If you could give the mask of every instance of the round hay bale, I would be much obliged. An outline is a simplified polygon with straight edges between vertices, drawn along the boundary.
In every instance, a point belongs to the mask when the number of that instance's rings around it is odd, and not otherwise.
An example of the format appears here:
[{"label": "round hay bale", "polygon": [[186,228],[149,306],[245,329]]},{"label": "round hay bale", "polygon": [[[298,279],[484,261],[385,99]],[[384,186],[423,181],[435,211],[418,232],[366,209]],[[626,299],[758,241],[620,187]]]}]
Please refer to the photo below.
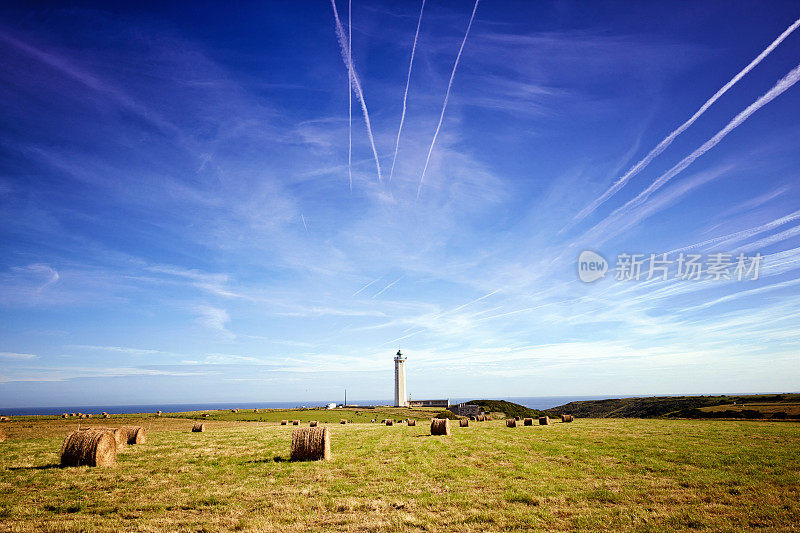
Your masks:
[{"label": "round hay bale", "polygon": [[485,415],[485,420],[487,421],[491,421],[492,419],[493,418],[489,415]]},{"label": "round hay bale", "polygon": [[451,435],[450,427],[450,423],[449,419],[437,419],[432,419],[430,429],[432,435]]},{"label": "round hay bale", "polygon": [[568,423],[573,421],[574,419],[573,415],[569,415],[563,414],[561,416],[562,422],[564,422]]},{"label": "round hay bale", "polygon": [[520,417],[518,416],[516,416],[514,417],[515,421],[520,421]]},{"label": "round hay bale", "polygon": [[347,420],[345,419],[341,419],[340,422],[340,424],[347,424]]},{"label": "round hay bale", "polygon": [[131,445],[144,443],[146,439],[146,433],[144,428],[140,426],[123,426],[122,428],[126,433],[127,440],[127,444]]},{"label": "round hay bale", "polygon": [[88,418],[92,418],[92,414],[88,414],[87,417]]},{"label": "round hay bale", "polygon": [[292,423],[292,425],[299,425],[300,421],[298,420],[293,420]]},{"label": "round hay bale", "polygon": [[115,463],[117,450],[115,438],[112,431],[105,429],[92,429],[84,431],[76,431],[67,436],[62,446],[61,461],[61,466],[103,466]]},{"label": "round hay bale", "polygon": [[191,431],[194,432],[205,432],[205,424],[201,422],[195,422],[193,426]]},{"label": "round hay bale", "polygon": [[104,412],[103,417],[107,419],[111,417],[108,413],[105,413]]},{"label": "round hay bale", "polygon": [[388,426],[392,426],[394,424],[394,420],[392,419],[386,419],[385,421],[385,425]]},{"label": "round hay bale", "polygon": [[117,452],[121,452],[126,448],[128,439],[127,432],[124,428],[116,428],[111,430],[114,436],[116,442],[117,448]]},{"label": "round hay bale", "polygon": [[162,415],[162,411],[158,410],[160,411],[157,411],[156,415],[160,417]]},{"label": "round hay bale", "polygon": [[204,418],[206,418],[210,415],[207,413],[203,413],[202,416]]},{"label": "round hay bale", "polygon": [[550,425],[550,421],[548,416],[541,416],[543,417],[539,417],[539,425]]},{"label": "round hay bale", "polygon": [[409,427],[413,427],[416,426],[416,419],[409,419],[407,420],[407,424]]},{"label": "round hay bale", "polygon": [[309,427],[317,427],[318,423],[318,421],[314,420],[309,422]]},{"label": "round hay bale", "polygon": [[506,426],[510,428],[514,428],[517,426],[516,421],[514,418],[510,418],[506,420]]},{"label": "round hay bale", "polygon": [[476,417],[476,421],[483,421],[485,420],[485,416],[483,415],[479,415]]},{"label": "round hay bale", "polygon": [[327,426],[321,427],[314,427],[294,429],[292,433],[291,453],[290,457],[292,461],[317,460],[331,460],[330,445],[330,432]]},{"label": "round hay bale", "polygon": [[531,418],[524,418],[524,422],[523,420],[524,426],[532,426],[533,424],[533,419]]},{"label": "round hay bale", "polygon": [[469,425],[469,420],[467,419],[460,419],[459,423],[459,427],[468,427]]},{"label": "round hay bale", "polygon": [[257,408],[253,410],[254,413],[258,413],[259,412],[259,408],[258,410]]},{"label": "round hay bale", "polygon": [[280,425],[286,425],[288,424],[288,420],[281,420],[280,423]]},{"label": "round hay bale", "polygon": [[62,418],[66,418],[64,419],[68,418],[68,414],[67,413],[63,413],[62,416]]}]

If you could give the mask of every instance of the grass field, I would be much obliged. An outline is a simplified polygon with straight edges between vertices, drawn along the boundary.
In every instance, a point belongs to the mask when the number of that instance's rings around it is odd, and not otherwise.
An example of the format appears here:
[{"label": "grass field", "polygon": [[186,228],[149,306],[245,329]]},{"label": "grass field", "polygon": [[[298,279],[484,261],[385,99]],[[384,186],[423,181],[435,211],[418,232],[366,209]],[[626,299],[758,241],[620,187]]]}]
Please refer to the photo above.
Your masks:
[{"label": "grass field", "polygon": [[711,412],[730,411],[741,412],[745,410],[755,410],[765,415],[765,417],[771,417],[776,413],[782,412],[794,417],[800,415],[800,402],[794,403],[780,402],[782,403],[760,402],[755,402],[751,403],[746,403],[730,404],[715,406],[701,408],[700,411],[705,412]]},{"label": "grass field", "polygon": [[[11,438],[0,445],[0,530],[270,530],[274,531],[367,530],[485,531],[534,529],[633,530],[664,531],[703,529],[726,531],[756,528],[783,531],[800,529],[800,424],[792,422],[607,419],[580,419],[571,424],[509,428],[501,421],[475,423],[467,428],[453,427],[451,437],[430,437],[427,421],[412,427],[363,423],[339,425],[340,410],[331,426],[333,461],[296,463],[288,462],[291,427],[276,425],[274,421],[209,420],[206,433],[190,433],[191,420],[179,418],[127,417],[117,422],[150,424],[147,443],[128,447],[115,466],[100,468],[58,468],[60,445],[68,430],[87,420],[17,420],[4,426]],[[303,417],[275,413],[278,419]],[[91,420],[93,426],[116,421]]]}]

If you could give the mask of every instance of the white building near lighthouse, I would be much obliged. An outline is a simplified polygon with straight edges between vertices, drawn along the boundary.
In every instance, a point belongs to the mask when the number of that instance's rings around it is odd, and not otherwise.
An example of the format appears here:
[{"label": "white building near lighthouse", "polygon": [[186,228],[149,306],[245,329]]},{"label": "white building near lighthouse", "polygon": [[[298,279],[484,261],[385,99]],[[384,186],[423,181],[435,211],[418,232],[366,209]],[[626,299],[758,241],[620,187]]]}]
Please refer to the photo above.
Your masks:
[{"label": "white building near lighthouse", "polygon": [[409,403],[407,398],[405,364],[406,358],[403,357],[401,352],[399,349],[394,359],[395,367],[395,392],[394,405],[397,407],[408,407]]}]

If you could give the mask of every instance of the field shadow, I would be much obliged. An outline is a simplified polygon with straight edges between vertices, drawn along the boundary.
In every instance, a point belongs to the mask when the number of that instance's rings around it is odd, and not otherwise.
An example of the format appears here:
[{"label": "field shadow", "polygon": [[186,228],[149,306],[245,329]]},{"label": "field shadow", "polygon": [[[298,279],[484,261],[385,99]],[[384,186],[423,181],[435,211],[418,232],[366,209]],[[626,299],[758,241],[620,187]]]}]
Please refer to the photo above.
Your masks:
[{"label": "field shadow", "polygon": [[289,462],[289,459],[281,456],[274,456],[276,457],[254,460],[250,460],[245,462],[245,464],[262,464],[276,462]]},{"label": "field shadow", "polygon": [[58,464],[47,464],[49,465],[44,465],[24,467],[10,467],[7,469],[13,471],[28,470],[43,470],[56,469],[65,468]]}]

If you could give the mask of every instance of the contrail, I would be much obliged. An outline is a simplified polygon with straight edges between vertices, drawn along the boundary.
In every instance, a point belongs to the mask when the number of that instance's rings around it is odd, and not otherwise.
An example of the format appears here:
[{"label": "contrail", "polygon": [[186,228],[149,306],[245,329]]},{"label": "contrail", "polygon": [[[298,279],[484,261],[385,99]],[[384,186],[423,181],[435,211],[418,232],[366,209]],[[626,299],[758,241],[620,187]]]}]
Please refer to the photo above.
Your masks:
[{"label": "contrail", "polygon": [[335,2],[335,0],[331,0],[331,4],[333,9],[336,25],[336,31],[343,59],[348,70],[352,83],[355,88],[357,96],[361,104],[362,110],[371,147],[376,164],[378,176],[378,181],[382,183],[382,177],[380,164],[371,127],[371,123],[363,93],[359,79],[355,71],[347,39],[339,17]]},{"label": "contrail", "polygon": [[478,5],[480,0],[476,0],[474,6],[468,25],[454,64],[448,84],[442,109],[438,123],[427,156],[418,188],[417,195],[418,200],[420,193],[432,152],[442,124],[456,70],[469,33],[475,16]]},{"label": "contrail", "polygon": [[308,228],[306,222],[306,221],[303,214],[301,212],[301,219],[306,232],[308,235]]},{"label": "contrail", "polygon": [[735,254],[738,252],[757,250],[796,236],[800,234],[800,225],[798,225],[783,231],[744,245],[730,251],[731,254]]},{"label": "contrail", "polygon": [[768,55],[800,25],[800,18],[790,26],[752,61],[709,99],[685,122],[666,137],[641,160],[616,181],[608,190],[577,214],[570,223],[561,230],[563,232],[590,214],[619,190],[632,178],[642,170],[656,157],[661,153],[682,133],[689,127],[712,105],[733,86]]},{"label": "contrail", "polygon": [[369,287],[380,280],[383,279],[383,276],[380,277],[370,282],[365,285],[360,289],[351,296],[355,296],[362,292]]},{"label": "contrail", "polygon": [[480,297],[459,306],[451,310],[442,312],[438,315],[436,315],[431,319],[435,319],[447,314],[456,312],[472,304],[483,300],[499,292],[502,289],[497,289]]},{"label": "contrail", "polygon": [[783,217],[774,220],[765,224],[737,232],[717,237],[701,242],[682,247],[668,252],[670,254],[686,251],[695,248],[702,247],[726,241],[736,242],[764,232],[800,218],[800,209]]},{"label": "contrail", "polygon": [[[349,121],[349,127],[348,131],[349,135],[348,152],[348,171],[350,192],[352,192],[352,77],[348,75],[348,85],[349,89],[348,93]],[[352,58],[352,0],[348,0],[348,56]]]},{"label": "contrail", "polygon": [[399,142],[403,125],[406,112],[406,105],[412,70],[415,51],[422,19],[423,12],[425,5],[425,0],[422,0],[417,27],[413,42],[406,84],[405,89],[400,123],[397,136],[396,143],[389,181],[391,182],[392,180],[399,147]]},{"label": "contrail", "polygon": [[392,282],[386,286],[381,290],[378,293],[374,294],[372,298],[374,298],[378,296],[396,284],[403,279],[404,276],[400,276],[398,279]]},{"label": "contrail", "polygon": [[625,211],[642,204],[652,194],[721,141],[726,135],[732,131],[759,109],[791,87],[800,79],[800,64],[783,78],[777,82],[775,86],[749,106],[742,111],[721,130],[692,153],[654,181],[651,185],[634,198],[616,210],[605,220],[593,228],[594,231]]}]

